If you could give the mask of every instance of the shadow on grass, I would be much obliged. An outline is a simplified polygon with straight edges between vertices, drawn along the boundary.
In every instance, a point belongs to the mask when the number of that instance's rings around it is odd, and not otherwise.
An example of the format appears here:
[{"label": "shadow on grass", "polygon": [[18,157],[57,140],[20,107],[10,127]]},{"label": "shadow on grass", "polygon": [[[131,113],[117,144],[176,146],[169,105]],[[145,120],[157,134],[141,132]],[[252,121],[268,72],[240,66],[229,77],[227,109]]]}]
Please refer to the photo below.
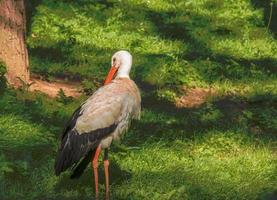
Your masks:
[{"label": "shadow on grass", "polygon": [[[62,176],[61,180],[59,182],[55,187],[57,191],[59,191],[65,188],[80,187],[84,185],[92,186],[93,190],[95,189],[93,171],[90,163],[82,176],[78,179],[70,179],[69,176]],[[119,165],[115,162],[112,160],[110,160],[109,173],[110,171],[110,184],[119,184],[131,178],[132,174],[130,172],[120,169]],[[98,170],[99,178],[99,183],[103,185],[105,185],[105,180],[103,164],[102,160],[99,160],[99,166]]]},{"label": "shadow on grass", "polygon": [[[194,108],[178,108],[174,105],[169,103],[159,101],[151,96],[145,96],[142,100],[145,111],[141,121],[135,122],[131,128],[131,136],[127,135],[127,143],[132,146],[133,145],[137,146],[142,145],[148,140],[155,142],[162,140],[169,142],[176,139],[191,139],[197,135],[205,134],[210,130],[216,130],[222,132],[226,132],[231,130],[242,129],[249,133],[251,137],[256,137],[262,139],[277,138],[273,135],[277,130],[277,128],[274,124],[274,116],[276,113],[275,107],[277,106],[277,96],[272,94],[267,94],[263,95],[258,95],[251,97],[248,99],[238,96],[223,96],[212,99],[198,107]],[[153,116],[149,119],[149,111]],[[163,115],[163,118],[159,118],[159,115]],[[143,117],[147,118],[145,121]]]},{"label": "shadow on grass", "polygon": [[[217,80],[226,79],[234,81],[247,79],[247,77],[251,78],[260,79],[253,71],[260,71],[263,75],[277,74],[277,67],[276,69],[277,60],[272,58],[250,59],[241,58],[228,55],[215,53],[209,46],[208,38],[202,35],[195,34],[192,29],[200,28],[210,30],[214,30],[218,36],[231,37],[232,35],[231,30],[225,30],[219,27],[215,28],[212,24],[212,19],[210,19],[206,16],[202,16],[188,11],[184,15],[187,17],[185,21],[180,22],[175,20],[172,21],[168,20],[174,18],[178,15],[178,11],[174,12],[157,12],[148,8],[136,6],[135,9],[141,10],[141,12],[145,12],[149,19],[153,24],[156,29],[156,34],[163,38],[174,41],[178,40],[188,45],[188,51],[178,55],[179,58],[193,62],[196,61],[203,61],[205,66],[200,66],[196,69],[203,79],[205,81],[209,83]],[[142,63],[141,65],[145,67],[146,71],[141,74],[148,74],[150,69],[155,67],[159,68],[163,63],[174,63],[173,59],[165,55],[141,55],[144,59],[149,61],[153,65],[149,66],[149,62]],[[207,65],[207,59],[217,65],[211,69]],[[172,80],[168,80],[169,83]],[[212,70],[212,77],[211,73]]]},{"label": "shadow on grass", "polygon": [[[39,47],[28,49],[31,53],[30,66],[32,72],[41,76],[47,79],[52,77],[64,79],[74,81],[81,81],[85,79],[94,81],[100,79],[102,80],[109,69],[110,65],[110,56],[119,49],[103,49],[89,45],[79,44],[74,44],[70,42],[63,42],[54,46],[50,47]],[[82,58],[76,57],[76,54],[85,54]]]},{"label": "shadow on grass", "polygon": [[156,12],[152,10],[144,8],[144,10],[147,14],[151,22],[155,25],[156,29],[156,34],[160,35],[163,38],[170,40],[178,40],[188,44],[190,48],[185,57],[191,60],[196,59],[206,58],[207,56],[212,54],[212,51],[202,42],[191,34],[191,24],[197,21],[202,23],[206,25],[210,23],[208,19],[196,14],[191,15],[189,12],[188,15],[190,19],[186,22],[168,22],[167,23],[168,19],[176,17],[178,13],[177,12]]}]

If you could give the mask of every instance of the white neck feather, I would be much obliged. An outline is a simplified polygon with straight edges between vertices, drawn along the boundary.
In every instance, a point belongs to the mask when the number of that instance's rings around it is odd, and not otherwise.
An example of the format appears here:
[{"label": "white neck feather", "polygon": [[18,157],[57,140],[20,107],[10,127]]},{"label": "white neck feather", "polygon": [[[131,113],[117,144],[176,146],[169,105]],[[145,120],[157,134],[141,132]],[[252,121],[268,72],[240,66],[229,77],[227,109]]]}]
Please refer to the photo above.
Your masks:
[{"label": "white neck feather", "polygon": [[116,77],[119,78],[129,78],[130,68],[131,70],[131,65],[130,65],[124,64],[126,65],[121,65],[118,70]]}]

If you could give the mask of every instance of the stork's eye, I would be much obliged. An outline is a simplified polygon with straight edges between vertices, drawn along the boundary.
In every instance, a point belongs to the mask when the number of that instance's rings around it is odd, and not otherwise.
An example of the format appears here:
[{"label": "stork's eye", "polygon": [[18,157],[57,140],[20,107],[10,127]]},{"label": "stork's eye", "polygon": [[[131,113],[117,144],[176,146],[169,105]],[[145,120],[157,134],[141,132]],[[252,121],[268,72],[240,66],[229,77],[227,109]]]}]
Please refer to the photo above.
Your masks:
[{"label": "stork's eye", "polygon": [[113,62],[117,61],[116,60],[116,58],[113,58]]}]

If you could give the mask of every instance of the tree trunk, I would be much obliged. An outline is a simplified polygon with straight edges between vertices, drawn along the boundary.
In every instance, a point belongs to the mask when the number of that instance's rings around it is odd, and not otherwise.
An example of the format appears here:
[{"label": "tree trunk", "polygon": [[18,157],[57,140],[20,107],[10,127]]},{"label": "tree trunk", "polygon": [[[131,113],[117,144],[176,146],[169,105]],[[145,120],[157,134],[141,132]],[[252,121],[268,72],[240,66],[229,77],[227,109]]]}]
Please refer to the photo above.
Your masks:
[{"label": "tree trunk", "polygon": [[7,68],[7,72],[6,76],[9,83],[15,87],[19,86],[21,82],[20,79],[26,83],[30,82],[29,81],[29,69],[28,54],[27,49],[25,44],[26,28],[26,17],[24,0],[0,0],[0,59],[5,63]]}]

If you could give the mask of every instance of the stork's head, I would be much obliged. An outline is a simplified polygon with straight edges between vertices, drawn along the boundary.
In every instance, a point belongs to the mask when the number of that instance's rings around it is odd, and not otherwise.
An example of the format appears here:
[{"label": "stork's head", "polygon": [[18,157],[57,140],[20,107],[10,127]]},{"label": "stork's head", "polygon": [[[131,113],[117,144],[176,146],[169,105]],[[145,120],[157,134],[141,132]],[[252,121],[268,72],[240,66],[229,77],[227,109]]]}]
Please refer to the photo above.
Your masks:
[{"label": "stork's head", "polygon": [[122,50],[117,52],[112,56],[111,64],[112,66],[105,81],[105,85],[112,81],[113,78],[116,73],[116,77],[122,77],[129,78],[129,74],[131,69],[132,63],[132,58],[131,54],[128,51]]}]

